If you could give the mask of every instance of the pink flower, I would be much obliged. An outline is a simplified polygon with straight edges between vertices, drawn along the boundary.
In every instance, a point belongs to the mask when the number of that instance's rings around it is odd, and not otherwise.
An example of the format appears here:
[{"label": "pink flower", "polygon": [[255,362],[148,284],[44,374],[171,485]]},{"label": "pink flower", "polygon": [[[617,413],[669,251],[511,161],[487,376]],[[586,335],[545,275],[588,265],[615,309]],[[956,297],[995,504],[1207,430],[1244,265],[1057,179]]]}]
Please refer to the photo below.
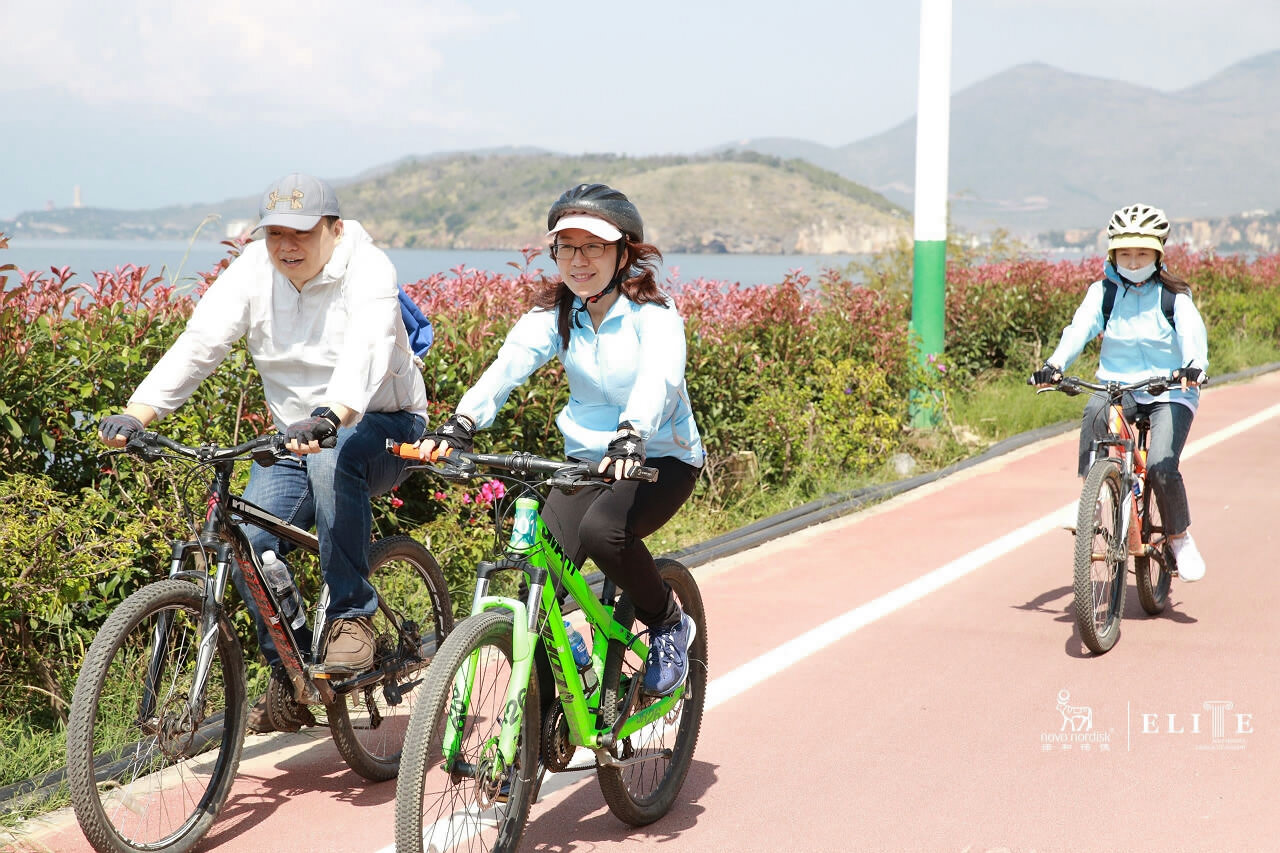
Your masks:
[{"label": "pink flower", "polygon": [[392,496],[390,502],[393,509],[398,509],[404,505],[404,501],[398,497]]},{"label": "pink flower", "polygon": [[446,494],[442,491],[435,491],[432,496],[435,500],[440,501],[444,501],[446,498]]}]

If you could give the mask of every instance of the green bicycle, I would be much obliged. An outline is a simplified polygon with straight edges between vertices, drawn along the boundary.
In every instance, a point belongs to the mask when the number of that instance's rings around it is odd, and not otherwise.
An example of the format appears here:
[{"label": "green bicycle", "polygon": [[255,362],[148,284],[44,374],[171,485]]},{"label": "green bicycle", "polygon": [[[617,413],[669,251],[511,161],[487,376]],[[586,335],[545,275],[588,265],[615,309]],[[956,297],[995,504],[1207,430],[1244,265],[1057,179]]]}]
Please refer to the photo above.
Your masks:
[{"label": "green bicycle", "polygon": [[[576,489],[603,480],[587,464],[550,460],[523,453],[496,455],[457,453],[424,468],[456,482],[480,478],[482,469],[503,472],[515,495],[511,540],[500,556],[479,564],[471,616],[459,623],[438,651],[427,672],[407,730],[396,792],[396,849],[402,853],[460,850],[515,850],[546,772],[594,769],[607,806],[622,821],[637,826],[652,823],[669,811],[689,772],[702,718],[707,680],[707,634],[702,599],[690,570],[672,559],[657,560],[659,571],[697,628],[686,682],[671,695],[657,699],[641,694],[647,648],[634,628],[634,605],[607,580],[599,598],[539,516],[540,488]],[[579,604],[593,640],[589,663],[579,668],[571,650],[561,609],[566,596]],[[523,573],[527,597],[490,596],[491,576],[508,570]],[[573,767],[578,747],[594,753],[594,762]],[[640,469],[642,480],[657,476],[653,469]],[[416,449],[406,446],[402,454],[416,459]]]}]

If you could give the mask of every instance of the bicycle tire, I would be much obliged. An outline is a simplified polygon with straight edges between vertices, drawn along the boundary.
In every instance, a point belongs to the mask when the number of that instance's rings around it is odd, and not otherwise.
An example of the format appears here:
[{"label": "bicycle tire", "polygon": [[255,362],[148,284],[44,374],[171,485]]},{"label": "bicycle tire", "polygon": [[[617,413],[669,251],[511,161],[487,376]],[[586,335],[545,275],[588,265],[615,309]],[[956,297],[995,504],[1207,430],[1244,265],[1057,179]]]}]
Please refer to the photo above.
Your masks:
[{"label": "bicycle tire", "polygon": [[1146,613],[1153,616],[1162,613],[1167,605],[1172,577],[1172,557],[1165,535],[1162,513],[1155,483],[1149,476],[1146,482],[1146,489],[1143,495],[1142,538],[1144,545],[1154,544],[1160,555],[1134,557],[1135,584],[1140,604]]},{"label": "bicycle tire", "polygon": [[[198,844],[214,822],[231,791],[243,748],[247,707],[243,653],[225,612],[218,615],[218,633],[201,715],[186,720],[186,703],[200,638],[199,626],[203,595],[197,584],[168,578],[142,587],[113,610],[91,644],[73,693],[67,736],[67,778],[76,819],[95,850],[114,853],[144,851],[186,852]],[[164,622],[164,655],[153,659],[152,649],[159,622]],[[148,704],[148,680],[161,684],[162,694]],[[161,665],[158,679],[147,678],[154,661]]]},{"label": "bicycle tire", "polygon": [[[493,610],[474,615],[460,622],[438,651],[420,688],[422,695],[411,716],[396,791],[395,828],[396,850],[405,853],[458,850],[514,851],[519,844],[537,786],[541,728],[538,680],[532,673],[523,698],[524,714],[506,801],[501,801],[501,790],[476,779],[482,772],[466,772],[466,767],[481,768],[485,765],[484,752],[498,738],[511,671],[513,626],[511,612]],[[475,655],[479,664],[472,684],[459,759],[464,769],[443,767],[442,743],[448,714],[463,702],[455,693],[455,674]]]},{"label": "bicycle tire", "polygon": [[427,654],[416,660],[402,649],[401,632],[386,611],[395,612],[397,620],[413,620],[421,643],[431,642],[430,650],[437,649],[454,626],[448,586],[439,564],[429,550],[412,537],[399,535],[374,542],[369,551],[370,580],[379,597],[379,609],[374,615],[375,669],[388,665],[394,670],[394,677],[340,696],[326,707],[329,728],[338,751],[352,770],[371,782],[387,781],[397,775],[409,720],[421,687],[422,674],[432,659]]},{"label": "bicycle tire", "polygon": [[[684,783],[691,765],[703,715],[708,674],[708,645],[704,606],[694,578],[686,567],[674,560],[658,559],[657,565],[662,578],[672,589],[684,611],[696,624],[696,635],[689,651],[689,667],[683,699],[673,711],[645,729],[619,742],[613,749],[614,758],[633,758],[650,754],[652,758],[622,767],[600,766],[597,771],[597,780],[608,807],[617,818],[633,826],[642,826],[656,821],[669,811]],[[616,722],[633,678],[642,678],[644,661],[614,640],[607,649],[602,681],[610,695],[601,696],[604,724],[609,727]],[[615,619],[631,624],[635,608],[624,592],[615,611]],[[639,743],[641,734],[645,736],[645,743]],[[670,758],[662,756],[669,749]]]},{"label": "bicycle tire", "polygon": [[[1088,649],[1096,654],[1103,654],[1114,646],[1119,635],[1127,581],[1128,548],[1126,542],[1118,540],[1122,526],[1124,487],[1120,469],[1114,459],[1097,460],[1088,473],[1080,496],[1074,558],[1074,607],[1077,626],[1082,640]],[[1095,554],[1103,555],[1101,559],[1094,559]]]}]

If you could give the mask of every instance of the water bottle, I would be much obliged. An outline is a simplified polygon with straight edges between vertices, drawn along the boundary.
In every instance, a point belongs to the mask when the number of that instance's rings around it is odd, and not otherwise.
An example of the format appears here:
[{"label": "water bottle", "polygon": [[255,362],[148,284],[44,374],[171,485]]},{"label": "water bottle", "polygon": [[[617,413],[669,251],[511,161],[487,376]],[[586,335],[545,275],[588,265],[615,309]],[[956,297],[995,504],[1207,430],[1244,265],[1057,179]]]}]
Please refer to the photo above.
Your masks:
[{"label": "water bottle", "polygon": [[511,551],[524,552],[533,548],[535,544],[536,524],[538,509],[538,502],[534,499],[526,497],[520,497],[515,502],[513,525],[509,546]]},{"label": "water bottle", "polygon": [[587,694],[591,693],[595,688],[598,682],[592,666],[592,659],[583,637],[566,619],[564,623],[574,661],[578,668]]},{"label": "water bottle", "polygon": [[262,552],[262,574],[275,594],[283,617],[295,631],[305,625],[306,617],[300,594],[285,563],[279,559],[274,551],[269,549]]}]

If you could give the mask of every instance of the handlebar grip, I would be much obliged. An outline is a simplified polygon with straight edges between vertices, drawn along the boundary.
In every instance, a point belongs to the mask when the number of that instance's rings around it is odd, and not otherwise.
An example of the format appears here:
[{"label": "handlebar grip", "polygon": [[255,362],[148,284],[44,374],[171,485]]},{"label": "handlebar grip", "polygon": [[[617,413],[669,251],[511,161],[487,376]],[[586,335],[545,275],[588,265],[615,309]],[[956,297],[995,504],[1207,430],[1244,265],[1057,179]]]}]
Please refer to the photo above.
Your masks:
[{"label": "handlebar grip", "polygon": [[410,443],[405,443],[397,442],[393,439],[386,439],[386,448],[389,453],[402,459],[416,461],[421,461],[417,447]]}]

